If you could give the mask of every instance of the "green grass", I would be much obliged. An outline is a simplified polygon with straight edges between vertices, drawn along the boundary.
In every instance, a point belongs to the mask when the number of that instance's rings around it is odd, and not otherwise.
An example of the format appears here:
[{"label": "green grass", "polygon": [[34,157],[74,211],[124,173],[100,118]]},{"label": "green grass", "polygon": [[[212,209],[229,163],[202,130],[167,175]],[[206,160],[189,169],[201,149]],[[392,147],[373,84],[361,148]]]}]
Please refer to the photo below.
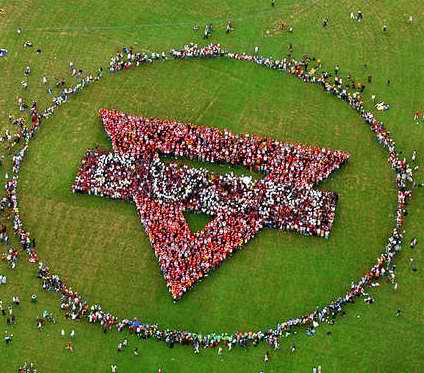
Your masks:
[{"label": "green grass", "polygon": [[[393,175],[386,162],[386,155],[354,112],[334,98],[285,75],[240,62],[224,60],[157,63],[106,78],[66,104],[52,120],[48,120],[31,145],[22,170],[20,182],[21,212],[27,226],[37,240],[40,256],[74,288],[79,290],[90,303],[98,303],[119,316],[134,316],[172,328],[187,328],[200,332],[247,330],[274,326],[277,321],[303,314],[343,293],[374,262],[391,230],[396,199],[393,184]],[[237,133],[248,132],[277,139],[350,151],[350,162],[318,187],[340,193],[336,219],[329,241],[267,229],[177,303],[173,304],[133,204],[71,193],[70,188],[86,149],[96,146],[111,148],[96,112],[103,107],[229,129]],[[0,108],[2,127],[8,127],[7,116],[19,93],[47,103],[41,75],[71,78],[66,73],[69,61],[92,72],[124,44],[151,51],[180,46],[191,41],[204,42],[192,29],[193,23],[213,22],[217,29],[212,40],[232,49],[251,52],[257,44],[262,54],[280,57],[292,42],[296,57],[307,53],[321,59],[330,69],[338,63],[343,73],[351,72],[361,82],[371,73],[374,79],[365,92],[369,105],[371,93],[393,105],[391,110],[380,115],[406,157],[416,148],[420,159],[424,151],[424,127],[414,124],[411,113],[422,108],[424,12],[419,0],[384,0],[375,4],[364,1],[280,1],[273,10],[268,2],[236,0],[200,4],[192,1],[154,2],[75,1],[65,2],[9,2],[0,6],[7,11],[0,28],[0,47],[9,48],[10,57],[0,60],[1,87]],[[12,372],[25,360],[36,361],[41,372],[108,372],[110,364],[116,360],[121,372],[155,372],[159,366],[170,372],[282,372],[286,371],[309,372],[319,363],[326,372],[351,371],[424,372],[424,296],[424,260],[421,243],[415,252],[406,246],[398,261],[399,290],[394,291],[388,284],[373,292],[377,304],[368,307],[361,301],[347,308],[347,316],[332,326],[322,326],[312,339],[301,332],[285,341],[266,367],[262,361],[266,345],[244,351],[237,349],[219,359],[214,351],[205,351],[196,357],[189,347],[169,348],[153,341],[142,342],[130,337],[130,350],[138,345],[142,354],[137,360],[130,351],[117,354],[116,345],[123,336],[115,332],[105,336],[99,329],[85,323],[63,320],[56,295],[43,293],[32,268],[21,259],[17,272],[11,272],[1,263],[0,272],[9,275],[9,285],[0,288],[0,298],[5,302],[18,293],[24,301],[17,312],[18,324],[14,329],[15,340],[11,346],[0,345],[0,372]],[[406,239],[415,236],[424,243],[423,217],[423,193],[417,194],[408,215]],[[59,315],[59,324],[46,327],[41,333],[36,330],[35,318],[45,307]],[[59,331],[76,329],[75,354],[66,353]],[[295,27],[295,33],[266,33],[282,18]],[[22,93],[19,86],[26,63],[33,67],[29,91]],[[350,23],[349,12],[360,8],[366,17],[363,24]],[[40,56],[21,47],[24,40],[30,40],[44,51]],[[189,224],[199,230],[207,221],[200,216],[191,216]],[[232,18],[237,31],[226,36],[223,29],[227,18]],[[418,273],[411,273],[408,265],[410,256],[416,259]],[[39,304],[31,306],[29,299],[32,292],[39,294]],[[295,342],[299,350],[291,355],[286,347]],[[417,16],[415,25],[406,24],[409,13]],[[330,19],[329,29],[320,28],[324,16]],[[14,31],[18,25],[24,28],[24,36],[18,37]],[[380,31],[384,20],[390,28],[386,36]],[[397,308],[403,309],[400,319],[393,316]],[[229,172],[225,165],[217,172]]]}]

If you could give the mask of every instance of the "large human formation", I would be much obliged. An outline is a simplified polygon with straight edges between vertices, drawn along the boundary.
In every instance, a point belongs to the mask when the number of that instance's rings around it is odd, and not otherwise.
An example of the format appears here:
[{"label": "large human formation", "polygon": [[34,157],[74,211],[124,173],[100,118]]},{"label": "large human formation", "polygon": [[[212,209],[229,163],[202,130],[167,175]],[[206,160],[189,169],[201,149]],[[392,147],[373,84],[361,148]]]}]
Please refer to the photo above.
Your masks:
[{"label": "large human formation", "polygon": [[[293,230],[303,234],[328,237],[335,217],[337,194],[313,190],[313,185],[328,177],[330,173],[341,166],[350,156],[344,152],[303,146],[298,144],[283,144],[271,139],[250,135],[235,135],[227,130],[221,131],[215,128],[200,127],[171,120],[138,117],[104,109],[100,113],[107,132],[112,141],[113,152],[89,151],[83,160],[82,165],[73,187],[73,191],[131,200],[136,204],[142,222],[148,234],[172,297],[178,299],[210,271],[218,267],[226,258],[256,235],[263,227]],[[266,176],[254,183],[250,177],[237,177],[232,174],[217,176],[204,169],[179,167],[174,163],[167,165],[160,160],[159,153],[168,156],[178,156],[205,161],[240,165],[262,173]],[[201,232],[192,233],[182,213],[186,210],[201,212],[214,217]]]},{"label": "large human formation", "polygon": [[[224,333],[210,333],[205,335],[189,331],[172,329],[161,329],[157,324],[150,324],[137,319],[120,319],[104,310],[100,305],[89,305],[78,293],[73,291],[57,276],[52,273],[46,264],[39,263],[38,275],[42,281],[44,289],[60,294],[63,307],[71,318],[85,319],[103,326],[105,331],[115,326],[119,331],[126,329],[143,338],[154,338],[164,342],[171,346],[177,343],[193,346],[196,352],[201,348],[214,347],[224,343],[230,348],[235,345],[246,346],[264,341],[276,347],[280,337],[292,332],[294,328],[304,326],[316,326],[324,322],[332,322],[336,315],[342,312],[345,305],[351,303],[358,297],[367,295],[366,290],[382,278],[395,282],[394,264],[393,260],[401,248],[403,237],[404,217],[407,212],[407,206],[412,194],[413,173],[406,160],[402,159],[390,134],[372,112],[366,110],[360,93],[332,80],[329,72],[320,70],[320,65],[311,67],[309,57],[298,61],[290,57],[279,60],[263,57],[225,51],[217,44],[204,48],[191,44],[178,53],[172,52],[174,58],[183,59],[192,57],[187,53],[204,58],[220,56],[231,59],[250,62],[279,71],[284,72],[305,82],[318,85],[326,92],[344,101],[359,114],[365,123],[388,153],[388,162],[395,174],[395,184],[397,192],[397,204],[393,230],[375,264],[341,296],[334,299],[323,307],[318,307],[313,311],[302,316],[277,323],[275,327],[257,331],[238,332],[230,334]],[[6,196],[1,205],[13,210],[14,232],[22,244],[23,250],[28,253],[30,261],[38,261],[35,245],[24,227],[20,214],[16,189],[20,168],[30,141],[37,132],[45,118],[49,117],[72,96],[91,84],[101,79],[104,75],[100,74],[95,77],[85,76],[76,86],[68,88],[61,100],[55,99],[52,105],[42,111],[37,110],[32,113],[33,123],[23,138],[24,146],[16,152],[13,158],[13,168],[11,177],[6,183]],[[114,64],[130,62],[130,56],[122,50],[114,59]],[[110,73],[120,70],[111,66]]]}]

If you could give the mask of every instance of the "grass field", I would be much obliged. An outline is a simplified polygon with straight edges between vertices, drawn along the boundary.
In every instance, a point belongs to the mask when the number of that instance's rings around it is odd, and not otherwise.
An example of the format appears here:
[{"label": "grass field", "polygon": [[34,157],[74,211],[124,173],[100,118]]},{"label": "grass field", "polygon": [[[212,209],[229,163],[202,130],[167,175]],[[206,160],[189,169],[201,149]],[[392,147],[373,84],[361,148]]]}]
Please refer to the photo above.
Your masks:
[{"label": "grass field", "polygon": [[[159,63],[107,77],[67,103],[44,126],[32,143],[20,176],[21,215],[35,238],[41,258],[91,303],[99,303],[120,317],[136,317],[168,327],[205,332],[245,330],[272,327],[278,322],[310,311],[341,294],[370,267],[380,253],[391,230],[396,200],[393,177],[384,153],[357,115],[338,100],[283,74],[231,60],[209,60]],[[306,54],[320,58],[330,71],[338,63],[343,74],[349,73],[367,85],[365,96],[370,106],[372,93],[392,105],[390,110],[379,115],[406,156],[416,149],[420,163],[424,156],[424,124],[415,124],[412,112],[424,110],[424,51],[424,9],[419,0],[341,1],[278,1],[274,9],[269,1],[243,0],[202,3],[191,1],[74,1],[0,1],[5,14],[0,18],[0,47],[9,49],[9,56],[0,60],[0,122],[3,129],[9,126],[7,118],[19,94],[47,104],[47,95],[40,76],[73,78],[67,73],[70,60],[83,69],[93,72],[119,48],[130,45],[142,50],[156,51],[178,47],[192,41],[203,43],[200,32],[192,31],[193,24],[213,23],[216,30],[210,39],[228,48],[251,53],[259,45],[261,55],[285,56],[288,44],[293,43],[296,58]],[[175,305],[172,301],[133,204],[71,193],[71,186],[85,151],[97,145],[107,149],[111,147],[97,113],[102,106],[142,115],[168,118],[276,138],[282,141],[303,143],[351,152],[349,163],[319,186],[339,194],[336,220],[329,240],[267,229]],[[346,309],[347,315],[333,326],[320,326],[315,337],[306,337],[303,330],[283,341],[281,351],[272,352],[270,364],[263,364],[264,345],[246,350],[236,349],[218,358],[216,349],[196,355],[187,346],[171,349],[154,341],[144,342],[130,337],[128,351],[118,353],[115,348],[125,334],[103,334],[100,329],[86,323],[66,321],[58,308],[57,295],[42,292],[33,267],[21,259],[14,273],[0,262],[0,272],[8,275],[9,285],[0,287],[0,298],[5,304],[17,293],[21,298],[12,345],[0,344],[0,372],[13,372],[26,360],[34,361],[41,372],[108,372],[115,361],[121,372],[156,372],[160,366],[167,372],[310,372],[313,366],[321,365],[324,372],[424,372],[424,227],[423,191],[416,193],[407,220],[406,244],[415,235],[420,243],[415,251],[405,245],[397,264],[399,287],[396,291],[387,283],[374,292],[376,303],[369,306],[360,301]],[[56,313],[60,322],[38,331],[34,321],[44,308]],[[61,329],[76,331],[73,355],[64,349],[66,339],[60,336]],[[25,65],[33,69],[28,90],[23,92],[20,86]],[[281,19],[294,26],[294,33],[273,31]],[[363,24],[350,21],[349,12],[361,9],[365,16]],[[197,230],[207,221],[195,216],[189,220]],[[225,35],[225,23],[231,17],[236,31]],[[408,260],[413,256],[419,271],[411,272]],[[29,300],[32,293],[40,295],[38,305],[32,305]],[[32,40],[35,48],[23,49],[22,42]],[[327,16],[330,24],[325,30],[320,23]],[[288,346],[295,342],[297,353],[289,353]],[[139,346],[140,357],[132,356],[133,347]],[[16,35],[18,25],[24,29],[23,36]],[[413,25],[407,23],[409,14],[415,17]],[[403,311],[400,317],[393,316],[399,307]],[[384,23],[388,24],[388,33],[381,32]],[[371,84],[365,83],[368,75],[374,76]],[[3,329],[9,330],[4,319],[0,319]]]}]

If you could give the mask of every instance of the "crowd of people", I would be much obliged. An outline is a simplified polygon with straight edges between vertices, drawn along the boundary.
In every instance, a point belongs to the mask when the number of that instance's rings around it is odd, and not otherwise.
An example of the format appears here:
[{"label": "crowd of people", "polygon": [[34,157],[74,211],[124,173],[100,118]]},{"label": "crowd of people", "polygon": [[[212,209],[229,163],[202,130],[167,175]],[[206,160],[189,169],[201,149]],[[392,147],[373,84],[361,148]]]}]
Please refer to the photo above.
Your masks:
[{"label": "crowd of people", "polygon": [[[413,173],[406,160],[402,159],[390,134],[372,112],[366,110],[360,93],[341,84],[336,84],[327,71],[320,71],[321,66],[314,66],[313,70],[309,68],[311,59],[305,57],[299,61],[289,57],[278,60],[257,55],[253,56],[247,54],[224,51],[217,44],[202,48],[192,44],[179,51],[171,51],[171,58],[191,58],[195,56],[210,57],[220,56],[231,59],[251,62],[269,68],[287,73],[305,82],[318,85],[326,92],[344,101],[359,114],[375,136],[377,140],[387,151],[389,164],[394,171],[398,198],[394,226],[386,244],[376,262],[358,281],[353,283],[347,292],[326,305],[300,317],[280,322],[273,328],[256,331],[238,332],[230,334],[224,333],[211,333],[205,335],[189,331],[162,329],[154,324],[148,324],[140,320],[121,320],[105,311],[98,305],[90,307],[79,294],[73,291],[57,276],[53,274],[45,264],[39,263],[39,276],[42,280],[43,288],[60,294],[65,311],[76,318],[89,320],[93,323],[102,324],[106,319],[110,328],[115,327],[119,330],[127,329],[143,338],[154,338],[164,342],[171,347],[177,343],[191,345],[196,352],[201,348],[215,347],[224,344],[230,349],[236,345],[244,347],[264,341],[275,347],[278,345],[280,337],[291,333],[294,328],[313,325],[315,327],[324,322],[332,322],[338,313],[342,313],[345,305],[351,303],[358,297],[367,297],[366,289],[374,285],[383,277],[395,283],[395,275],[393,259],[400,250],[403,238],[404,219],[412,192]],[[42,111],[38,110],[32,112],[32,127],[28,129],[21,149],[14,154],[12,175],[6,183],[6,197],[1,203],[13,212],[13,226],[15,233],[32,262],[38,261],[35,244],[24,227],[20,214],[16,189],[20,168],[30,141],[46,118],[54,114],[58,107],[67,102],[69,98],[94,82],[99,80],[103,77],[100,73],[96,78],[84,77],[76,86],[68,88],[64,94],[66,99],[54,100],[52,105]],[[118,63],[117,68],[110,66],[111,73],[122,69]],[[127,59],[129,55],[120,51],[121,59]],[[184,50],[190,50],[189,54]]]},{"label": "crowd of people", "polygon": [[[178,299],[210,271],[216,268],[239,247],[250,240],[263,227],[293,230],[306,235],[316,235],[328,238],[334,220],[337,194],[314,190],[313,185],[324,179],[333,171],[339,168],[349,157],[348,153],[293,144],[283,144],[269,138],[261,138],[254,135],[235,135],[228,131],[165,120],[137,117],[114,111],[101,110],[100,114],[107,132],[112,141],[113,153],[92,150],[87,153],[73,187],[73,191],[133,200],[149,237],[172,297]],[[215,175],[204,169],[195,169],[185,166],[179,167],[174,163],[166,164],[160,160],[159,154],[178,156],[205,161],[241,165],[264,174],[264,178],[254,183],[250,177],[237,177],[233,174]],[[182,213],[186,210],[202,212],[214,218],[201,232],[192,233]]]}]

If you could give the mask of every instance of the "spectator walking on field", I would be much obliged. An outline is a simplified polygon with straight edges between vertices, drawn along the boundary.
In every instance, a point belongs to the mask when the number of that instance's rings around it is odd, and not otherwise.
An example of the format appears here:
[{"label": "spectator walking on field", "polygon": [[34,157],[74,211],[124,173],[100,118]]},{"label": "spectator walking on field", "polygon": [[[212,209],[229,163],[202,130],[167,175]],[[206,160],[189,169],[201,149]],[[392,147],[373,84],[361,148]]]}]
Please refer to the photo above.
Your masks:
[{"label": "spectator walking on field", "polygon": [[411,248],[415,248],[417,244],[417,240],[415,236],[410,242],[410,246]]},{"label": "spectator walking on field", "polygon": [[227,24],[226,25],[226,32],[227,34],[231,32],[232,31],[233,31],[232,23],[231,20],[228,20]]}]

